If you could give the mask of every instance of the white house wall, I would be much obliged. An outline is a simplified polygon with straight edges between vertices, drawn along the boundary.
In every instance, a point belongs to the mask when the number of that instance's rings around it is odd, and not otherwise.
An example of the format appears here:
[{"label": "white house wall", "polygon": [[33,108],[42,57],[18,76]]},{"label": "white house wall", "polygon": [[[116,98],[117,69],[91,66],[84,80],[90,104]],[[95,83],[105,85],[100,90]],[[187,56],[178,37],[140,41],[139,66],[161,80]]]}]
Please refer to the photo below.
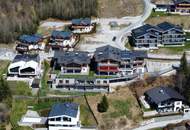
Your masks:
[{"label": "white house wall", "polygon": [[11,74],[18,74],[19,72],[18,73],[12,72],[10,70],[17,67],[20,67],[24,64],[26,63],[23,61],[18,61],[20,62],[11,63],[8,68],[8,73]]},{"label": "white house wall", "polygon": [[[34,75],[39,75],[41,71],[41,63],[37,63],[36,61],[31,61],[27,62],[23,61],[18,61],[20,62],[11,63],[8,68],[8,72],[9,74],[22,75],[31,75],[36,76]],[[35,73],[34,74],[30,73],[24,74],[21,73],[21,70],[28,68],[29,68],[29,67],[34,69],[35,71]],[[10,69],[14,68],[18,67],[19,67],[19,72],[17,73],[11,72]]]},{"label": "white house wall", "polygon": [[[66,117],[71,119],[71,122],[67,121],[52,121],[48,120],[49,130],[79,130],[80,128],[80,109],[78,106],[78,112],[76,118],[75,117],[71,117],[66,115],[62,115],[53,117],[49,117],[48,119],[56,118],[61,117],[61,118]],[[72,127],[66,126],[60,126],[63,125],[73,125]],[[55,125],[56,126],[51,126],[51,125]]]},{"label": "white house wall", "polygon": [[74,28],[73,33],[90,33],[92,31],[93,27],[94,26],[86,26],[85,28],[81,29],[75,29]]}]

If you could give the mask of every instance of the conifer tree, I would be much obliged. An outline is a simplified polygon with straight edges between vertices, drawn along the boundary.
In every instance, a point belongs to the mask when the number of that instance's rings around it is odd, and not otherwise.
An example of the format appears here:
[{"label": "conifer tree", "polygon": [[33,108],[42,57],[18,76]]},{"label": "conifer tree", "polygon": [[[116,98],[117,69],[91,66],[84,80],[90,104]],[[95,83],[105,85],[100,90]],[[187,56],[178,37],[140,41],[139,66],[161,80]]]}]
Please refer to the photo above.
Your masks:
[{"label": "conifer tree", "polygon": [[188,63],[186,57],[186,53],[184,52],[182,57],[180,61],[180,72],[186,76],[187,78],[189,75],[189,70]]},{"label": "conifer tree", "polygon": [[109,106],[109,104],[106,96],[104,95],[101,100],[102,101],[98,104],[97,108],[99,112],[106,112],[108,110]]},{"label": "conifer tree", "polygon": [[11,97],[11,92],[8,86],[8,84],[2,77],[0,80],[0,101],[2,101],[7,98],[10,97]]},{"label": "conifer tree", "polygon": [[189,75],[185,83],[184,88],[183,94],[188,102],[190,102],[190,75]]}]

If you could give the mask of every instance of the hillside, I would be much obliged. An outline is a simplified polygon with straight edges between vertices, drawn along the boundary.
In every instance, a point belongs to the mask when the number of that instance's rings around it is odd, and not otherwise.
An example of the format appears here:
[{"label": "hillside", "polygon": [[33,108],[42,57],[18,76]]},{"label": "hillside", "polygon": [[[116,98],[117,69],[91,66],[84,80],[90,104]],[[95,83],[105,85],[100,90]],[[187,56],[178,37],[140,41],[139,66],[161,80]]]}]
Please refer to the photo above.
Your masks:
[{"label": "hillside", "polygon": [[97,0],[98,2],[98,9],[97,14],[98,12],[98,17],[107,17],[105,18],[114,17],[118,17],[118,18],[126,16],[132,16],[141,15],[143,12],[144,5],[143,4],[143,0]]},{"label": "hillside", "polygon": [[1,0],[0,3],[0,29],[1,27],[0,34],[0,43],[9,43],[14,41],[20,34],[27,33],[27,34],[34,33],[36,32],[39,22],[39,21],[50,17],[54,18],[65,19],[77,18],[81,17],[96,16],[96,4],[97,6],[96,0],[13,0]]}]

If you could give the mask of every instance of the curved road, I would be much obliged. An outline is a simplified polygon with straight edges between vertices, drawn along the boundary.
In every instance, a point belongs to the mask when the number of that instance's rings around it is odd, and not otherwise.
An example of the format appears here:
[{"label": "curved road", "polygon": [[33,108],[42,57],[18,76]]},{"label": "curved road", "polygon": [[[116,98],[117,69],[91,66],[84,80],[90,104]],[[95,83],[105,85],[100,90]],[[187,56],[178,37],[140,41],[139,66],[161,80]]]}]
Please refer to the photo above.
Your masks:
[{"label": "curved road", "polygon": [[[122,49],[126,48],[125,47],[125,42],[126,34],[131,32],[131,30],[140,26],[143,25],[144,21],[151,15],[152,10],[154,6],[150,1],[151,0],[143,0],[144,2],[144,10],[143,14],[139,17],[138,16],[138,20],[122,30],[118,33],[116,37],[117,37],[116,40],[116,44],[118,44],[118,47]],[[121,19],[126,19],[129,17],[124,17]]]}]

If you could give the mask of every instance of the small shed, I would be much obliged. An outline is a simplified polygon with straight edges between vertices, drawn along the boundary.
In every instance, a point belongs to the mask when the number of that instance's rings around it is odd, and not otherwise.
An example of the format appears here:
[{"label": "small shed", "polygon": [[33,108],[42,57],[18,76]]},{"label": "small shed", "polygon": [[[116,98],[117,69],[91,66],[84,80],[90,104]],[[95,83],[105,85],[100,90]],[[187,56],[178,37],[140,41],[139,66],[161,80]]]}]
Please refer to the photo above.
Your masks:
[{"label": "small shed", "polygon": [[118,28],[119,26],[117,22],[115,21],[110,21],[109,24],[111,28]]}]

